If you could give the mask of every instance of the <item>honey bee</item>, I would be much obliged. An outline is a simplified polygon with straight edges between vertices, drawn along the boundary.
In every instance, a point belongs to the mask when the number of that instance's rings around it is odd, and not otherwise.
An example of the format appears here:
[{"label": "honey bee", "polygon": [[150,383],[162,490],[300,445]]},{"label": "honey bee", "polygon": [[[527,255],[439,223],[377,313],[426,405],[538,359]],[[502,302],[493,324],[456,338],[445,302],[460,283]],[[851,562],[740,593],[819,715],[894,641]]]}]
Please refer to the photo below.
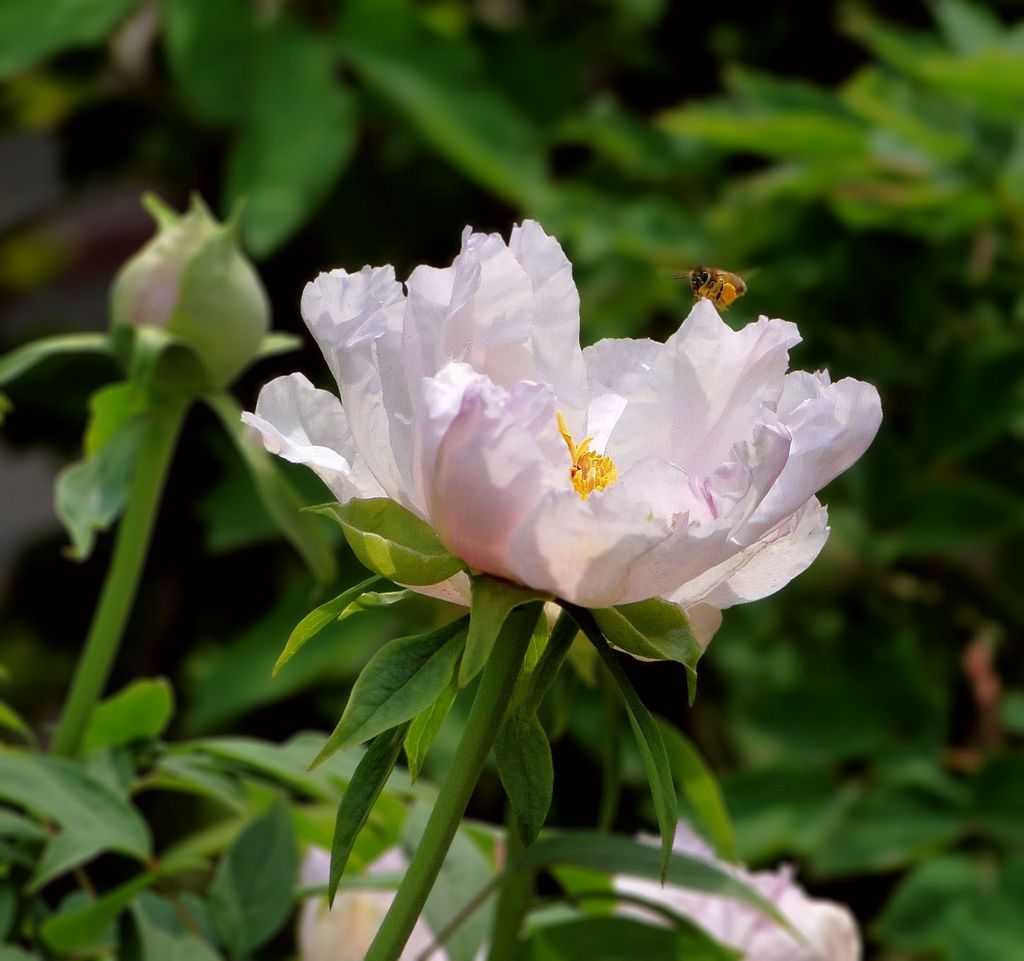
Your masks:
[{"label": "honey bee", "polygon": [[679,277],[688,279],[693,295],[695,299],[709,299],[720,309],[725,310],[737,299],[746,292],[746,282],[736,274],[715,268],[699,266]]}]

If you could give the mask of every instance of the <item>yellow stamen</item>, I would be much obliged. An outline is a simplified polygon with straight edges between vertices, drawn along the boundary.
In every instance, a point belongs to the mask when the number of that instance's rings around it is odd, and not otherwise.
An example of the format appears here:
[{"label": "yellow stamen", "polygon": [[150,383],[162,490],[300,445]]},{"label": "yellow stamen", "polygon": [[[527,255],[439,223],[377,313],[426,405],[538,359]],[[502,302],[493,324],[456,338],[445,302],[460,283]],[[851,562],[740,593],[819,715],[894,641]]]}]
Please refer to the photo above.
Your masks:
[{"label": "yellow stamen", "polygon": [[573,486],[581,499],[585,500],[595,491],[602,491],[617,480],[617,470],[611,458],[589,450],[593,437],[586,437],[579,444],[575,444],[562,413],[558,412],[557,416],[559,432],[565,441],[569,451],[571,460],[569,475]]}]

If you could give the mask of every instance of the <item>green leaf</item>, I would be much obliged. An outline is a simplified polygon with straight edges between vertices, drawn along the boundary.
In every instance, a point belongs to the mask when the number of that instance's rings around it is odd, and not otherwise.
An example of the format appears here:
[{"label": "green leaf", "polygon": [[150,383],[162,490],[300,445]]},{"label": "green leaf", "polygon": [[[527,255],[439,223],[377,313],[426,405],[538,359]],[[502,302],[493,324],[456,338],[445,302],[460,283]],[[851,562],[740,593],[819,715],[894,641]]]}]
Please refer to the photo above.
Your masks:
[{"label": "green leaf", "polygon": [[0,837],[5,838],[35,842],[45,841],[49,836],[48,832],[40,825],[23,816],[5,808],[0,808]]},{"label": "green leaf", "polygon": [[134,417],[122,424],[107,441],[104,447],[93,455],[62,470],[57,479],[55,494],[55,507],[73,542],[67,553],[77,560],[85,560],[91,553],[96,533],[107,529],[120,514],[127,499],[130,483],[150,420],[146,417]]},{"label": "green leaf", "polygon": [[314,762],[318,764],[337,751],[369,739],[412,718],[439,697],[450,680],[463,647],[466,619],[462,618],[432,633],[395,639],[386,645],[369,661],[356,681],[341,719]]},{"label": "green leaf", "polygon": [[377,736],[360,761],[339,805],[332,844],[328,893],[329,905],[333,904],[338,887],[359,833],[367,821],[373,807],[397,762],[409,723],[404,723]]},{"label": "green leaf", "polygon": [[10,881],[0,882],[0,944],[7,939],[15,919],[18,899],[14,885]]},{"label": "green leaf", "polygon": [[[138,938],[141,961],[220,961],[221,957],[204,938],[186,928],[181,917],[181,910],[187,911],[191,923],[195,923],[197,901],[188,895],[179,895],[177,905],[150,892],[144,892],[132,906],[132,914]],[[207,933],[203,924],[203,934]],[[202,920],[207,921],[205,913]]]},{"label": "green leaf", "polygon": [[494,746],[499,775],[510,801],[512,812],[522,842],[526,847],[533,843],[543,826],[551,804],[554,780],[554,773],[550,745],[543,727],[535,714],[525,715],[515,713],[508,718],[499,733]]},{"label": "green leaf", "polygon": [[136,680],[116,694],[103,700],[90,715],[83,741],[83,750],[87,751],[130,743],[137,740],[153,739],[163,733],[173,714],[174,708],[173,688],[165,678]]},{"label": "green leaf", "polygon": [[428,525],[395,502],[387,498],[353,499],[345,504],[334,503],[311,509],[334,519],[341,525],[347,541],[361,563],[372,571],[397,583],[415,586],[440,583],[464,568],[463,562],[448,552]]},{"label": "green leaf", "polygon": [[596,649],[622,694],[646,774],[650,785],[662,843],[662,881],[670,858],[677,824],[678,803],[667,753],[658,725],[641,700],[589,612],[573,610],[574,618]]},{"label": "green leaf", "polygon": [[27,0],[6,0],[0,7],[0,79],[5,79],[66,49],[97,44],[107,37],[118,23],[140,0],[51,0],[42,6]]},{"label": "green leaf", "polygon": [[207,759],[186,754],[173,754],[160,758],[155,768],[148,773],[144,782],[146,790],[159,790],[185,793],[216,801],[238,814],[245,814],[248,809],[246,796],[235,779],[227,770]]},{"label": "green leaf", "polygon": [[35,737],[31,729],[19,713],[4,701],[0,700],[0,729],[4,729],[18,735],[28,741],[34,741]]},{"label": "green leaf", "polygon": [[590,915],[537,927],[531,934],[523,961],[575,961],[584,957],[590,961],[739,961],[740,953],[720,945],[695,926],[685,930],[675,930],[623,917],[602,917]]},{"label": "green leaf", "polygon": [[934,14],[947,42],[960,53],[970,55],[982,51],[987,47],[994,47],[1000,44],[1006,31],[998,16],[977,3],[964,0],[940,0],[934,7]]},{"label": "green leaf", "polygon": [[734,831],[718,784],[709,768],[690,740],[664,719],[659,718],[658,722],[664,741],[674,779],[706,831],[708,837],[719,856],[733,862],[738,860]]},{"label": "green leaf", "polygon": [[[66,354],[83,353],[97,353],[110,354],[111,348],[108,336],[104,333],[83,333],[62,335],[39,339],[22,346],[0,358],[0,385],[6,385],[38,364],[52,357]],[[0,37],[6,36],[0,27]],[[53,5],[58,6],[59,0]]]},{"label": "green leaf", "polygon": [[236,121],[246,108],[256,27],[252,5],[245,0],[219,0],[215,4],[202,0],[163,0],[161,7],[163,24],[162,37],[168,61],[177,89],[182,91],[193,109],[205,120],[216,122]]},{"label": "green leaf", "polygon": [[218,866],[209,890],[210,907],[217,930],[232,957],[239,958],[249,954],[268,940],[281,928],[291,912],[293,891],[298,871],[298,852],[286,803],[280,799],[261,817],[245,828],[239,835]]},{"label": "green leaf", "polygon": [[414,781],[419,777],[426,756],[433,741],[456,699],[459,689],[456,677],[453,672],[452,679],[433,703],[421,712],[412,720],[405,738],[404,746],[410,778]]},{"label": "green leaf", "polygon": [[254,358],[254,362],[274,357],[300,349],[303,344],[302,338],[290,333],[280,332],[271,332],[265,336],[258,349]]},{"label": "green leaf", "polygon": [[604,635],[612,645],[638,657],[673,660],[683,665],[686,670],[690,704],[695,700],[697,675],[696,666],[704,650],[694,634],[688,618],[682,608],[661,598],[652,598],[645,601],[592,611],[593,616]]},{"label": "green leaf", "polygon": [[241,418],[241,408],[230,394],[220,393],[203,397],[206,403],[216,415],[235,446],[248,470],[261,501],[273,521],[299,554],[315,579],[322,584],[331,583],[335,578],[337,570],[333,549],[317,522],[301,511],[306,505],[282,473],[272,457],[262,446],[249,440]]},{"label": "green leaf", "polygon": [[754,908],[766,916],[788,927],[787,923],[776,907],[755,889],[738,880],[721,868],[704,860],[672,851],[666,865],[656,848],[623,836],[584,831],[569,831],[539,840],[524,851],[509,867],[510,871],[545,869],[560,865],[567,865],[614,875],[627,875],[666,883],[690,890],[729,898]]},{"label": "green leaf", "polygon": [[375,576],[361,582],[321,605],[305,616],[293,630],[273,669],[274,675],[312,638],[330,624],[343,619],[348,616],[353,606],[365,592],[383,582],[382,578]]},{"label": "green leaf", "polygon": [[241,227],[246,245],[257,258],[267,256],[294,233],[322,201],[353,152],[357,127],[355,99],[336,74],[327,41],[291,17],[283,16],[258,31],[253,53],[254,69],[247,92],[249,100],[239,136],[230,155],[226,179],[227,206],[232,206],[240,198],[246,198]]},{"label": "green leaf", "polygon": [[101,452],[123,426],[133,418],[145,412],[148,400],[145,394],[136,383],[129,381],[106,386],[94,392],[89,399],[90,415],[83,444],[85,457],[92,457]]},{"label": "green leaf", "polygon": [[7,751],[0,754],[0,798],[57,823],[62,831],[49,843],[36,867],[31,884],[35,890],[63,872],[81,864],[104,851],[115,851],[144,861],[152,850],[147,827],[137,812],[107,787],[70,762],[21,752]]},{"label": "green leaf", "polygon": [[0,961],[41,961],[40,956],[15,946],[0,944]]},{"label": "green leaf", "polygon": [[100,941],[120,914],[138,894],[154,882],[154,875],[146,873],[139,876],[96,899],[89,899],[85,903],[62,909],[48,918],[41,927],[42,937],[49,947],[61,954],[67,954],[95,944]]},{"label": "green leaf", "polygon": [[337,38],[345,60],[368,87],[393,106],[423,139],[465,175],[498,196],[517,205],[528,205],[544,197],[549,189],[541,136],[531,123],[477,65],[467,62],[465,46],[444,43],[435,32],[422,28],[415,7],[404,0],[362,0],[345,4],[345,15],[338,20]]},{"label": "green leaf", "polygon": [[459,687],[465,687],[482,669],[489,657],[502,627],[511,611],[522,605],[533,601],[550,599],[550,595],[538,592],[484,574],[471,576],[471,598],[470,619],[466,646],[459,672]]}]

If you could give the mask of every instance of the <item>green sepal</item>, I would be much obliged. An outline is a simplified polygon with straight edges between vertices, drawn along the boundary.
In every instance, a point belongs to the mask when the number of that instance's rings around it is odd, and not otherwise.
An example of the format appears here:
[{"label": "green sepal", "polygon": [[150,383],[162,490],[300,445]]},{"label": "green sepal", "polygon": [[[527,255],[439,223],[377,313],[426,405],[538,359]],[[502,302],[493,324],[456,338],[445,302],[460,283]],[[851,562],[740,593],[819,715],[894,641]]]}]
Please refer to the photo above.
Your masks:
[{"label": "green sepal", "polygon": [[359,833],[367,821],[374,805],[397,762],[409,725],[405,722],[377,736],[360,760],[339,804],[332,843],[328,892],[328,902],[332,906],[340,882]]},{"label": "green sepal", "polygon": [[335,503],[308,508],[313,511],[332,518],[341,525],[345,537],[359,561],[370,570],[397,583],[415,586],[437,584],[465,568],[464,563],[449,553],[429,525],[389,498],[352,499],[345,504]]},{"label": "green sepal", "polygon": [[672,853],[678,815],[678,802],[667,752],[660,730],[653,716],[643,703],[608,643],[588,611],[572,607],[572,615],[595,648],[621,692],[651,791],[662,842],[662,879],[663,883]]},{"label": "green sepal", "polygon": [[735,862],[738,858],[734,830],[719,786],[712,772],[691,741],[666,720],[659,718],[658,722],[666,747],[673,776],[703,827],[717,854],[724,859]]},{"label": "green sepal", "polygon": [[551,599],[551,595],[531,590],[484,574],[471,576],[471,598],[470,619],[466,649],[459,670],[459,687],[465,687],[483,667],[491,653],[502,626],[512,610],[527,603]]},{"label": "green sepal", "polygon": [[332,623],[344,619],[362,594],[383,583],[383,578],[375,576],[363,581],[314,609],[301,620],[292,631],[283,649],[272,670],[272,675],[276,676],[282,667],[311,639]]},{"label": "green sepal", "polygon": [[658,597],[643,601],[609,608],[593,609],[591,613],[604,635],[612,645],[634,656],[651,659],[675,661],[683,665],[686,671],[689,700],[691,706],[696,696],[697,671],[696,667],[704,649],[696,637],[686,613],[680,606]]},{"label": "green sepal", "polygon": [[436,700],[413,719],[406,735],[404,745],[410,779],[414,782],[419,777],[428,751],[456,699],[459,690],[456,676],[454,672],[451,680]]},{"label": "green sepal", "polygon": [[542,828],[550,808],[553,793],[554,773],[550,746],[545,730],[535,714],[514,713],[506,721],[498,735],[494,748],[500,778],[510,801],[513,817],[524,847],[532,844]]},{"label": "green sepal", "polygon": [[414,717],[437,699],[450,681],[463,646],[466,619],[462,618],[432,633],[394,639],[372,657],[357,679],[339,723],[311,765],[315,767],[337,751],[365,741]]}]

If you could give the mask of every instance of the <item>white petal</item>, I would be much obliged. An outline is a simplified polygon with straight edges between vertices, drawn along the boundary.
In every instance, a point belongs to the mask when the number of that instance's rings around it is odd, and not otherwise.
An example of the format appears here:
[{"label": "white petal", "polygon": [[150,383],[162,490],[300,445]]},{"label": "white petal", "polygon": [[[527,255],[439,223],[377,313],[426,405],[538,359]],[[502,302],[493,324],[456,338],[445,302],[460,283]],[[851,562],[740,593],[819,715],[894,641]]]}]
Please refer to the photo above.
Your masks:
[{"label": "white petal", "polygon": [[[746,961],[860,961],[862,948],[855,921],[847,909],[836,903],[810,898],[797,883],[791,869],[783,867],[775,871],[754,872],[719,860],[684,820],[678,824],[674,850],[714,865],[755,890],[775,905],[805,938],[800,942],[782,927],[753,908],[727,898],[629,877],[615,877],[614,883],[616,890],[635,895],[670,908],[695,922],[721,942],[742,952]],[[649,915],[641,909],[624,906],[620,913],[643,916],[658,923],[665,923],[661,918]]]},{"label": "white petal", "polygon": [[820,552],[829,534],[827,509],[812,497],[805,505],[758,541],[702,574],[669,595],[671,600],[683,605],[706,604],[721,609],[759,599],[774,593],[807,568]]},{"label": "white petal", "polygon": [[815,375],[802,372],[788,374],[778,406],[778,416],[793,438],[788,462],[772,489],[760,504],[739,538],[748,543],[797,509],[810,497],[859,459],[873,439],[881,423],[881,407],[878,392],[872,385],[848,378],[831,385],[826,373]]},{"label": "white petal", "polygon": [[652,596],[646,587],[640,587],[641,598],[628,594],[630,584],[643,583],[646,559],[656,547],[672,535],[673,529],[669,522],[653,514],[648,505],[632,500],[614,485],[583,502],[566,481],[567,489],[550,493],[516,531],[509,546],[509,567],[515,579],[586,607],[604,607]]},{"label": "white petal", "polygon": [[261,390],[254,413],[243,413],[242,420],[259,431],[266,449],[292,462],[310,466],[341,502],[357,497],[379,497],[384,493],[361,457],[349,430],[346,414],[337,397],[326,391],[315,388],[303,374],[297,373],[272,380]]},{"label": "white petal", "polygon": [[531,220],[513,229],[508,245],[498,234],[464,233],[462,249],[449,269],[418,267],[408,279],[409,309],[406,319],[406,351],[417,358],[409,376],[433,377],[448,360],[463,361],[509,391],[522,379],[550,383],[563,406],[582,406],[585,392],[585,374],[579,342],[579,301],[568,261],[557,242]]},{"label": "white petal", "polygon": [[519,383],[509,393],[463,364],[449,364],[435,377],[423,382],[429,425],[422,454],[425,477],[429,478],[428,510],[431,523],[447,547],[473,567],[502,577],[517,578],[508,563],[508,540],[547,492],[563,484],[568,489],[568,455],[557,432],[554,402],[550,388],[536,383]]},{"label": "white petal", "polygon": [[[735,445],[751,439],[752,426],[762,419],[762,409],[774,407],[781,393],[789,348],[800,340],[793,323],[763,318],[737,332],[725,325],[709,301],[699,300],[680,328],[659,350],[648,344],[618,351],[623,354],[623,365],[632,371],[622,382],[629,389],[628,402],[611,433],[606,452],[624,466],[643,456],[656,456],[675,464],[692,476],[706,476],[725,460]],[[606,356],[616,350],[611,346],[604,348]]]},{"label": "white petal", "polygon": [[414,411],[402,358],[402,321],[405,310],[405,297],[401,285],[395,281],[393,267],[365,268],[356,275],[339,269],[322,275],[306,286],[302,299],[302,315],[336,378],[353,437],[369,468],[388,495],[414,512],[422,514],[422,505],[413,482],[413,464],[416,439],[413,432]]}]

